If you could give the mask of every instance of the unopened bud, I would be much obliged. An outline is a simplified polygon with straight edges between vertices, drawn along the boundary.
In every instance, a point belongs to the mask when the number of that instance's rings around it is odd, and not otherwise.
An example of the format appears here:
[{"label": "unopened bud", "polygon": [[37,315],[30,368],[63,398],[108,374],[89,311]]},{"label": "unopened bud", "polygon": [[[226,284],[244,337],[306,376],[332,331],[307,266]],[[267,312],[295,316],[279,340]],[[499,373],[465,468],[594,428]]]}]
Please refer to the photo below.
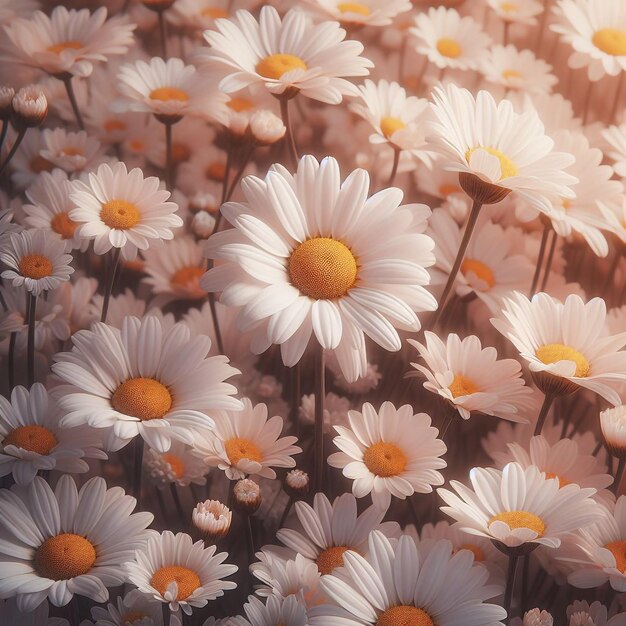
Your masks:
[{"label": "unopened bud", "polygon": [[192,513],[192,519],[193,523],[208,539],[215,540],[220,538],[226,536],[229,531],[232,520],[232,512],[223,504],[216,500],[208,500],[197,504]]},{"label": "unopened bud", "polygon": [[542,611],[536,608],[529,611],[524,614],[523,622],[523,626],[553,626],[553,618],[550,613],[544,610]]},{"label": "unopened bud", "polygon": [[308,493],[310,484],[309,474],[299,469],[295,469],[288,472],[285,478],[285,483],[284,488],[286,493],[291,497],[295,499],[301,499]]},{"label": "unopened bud", "polygon": [[237,482],[234,487],[234,501],[233,508],[244,515],[252,515],[259,507],[261,503],[261,496],[259,484],[249,479],[242,479]]},{"label": "unopened bud", "polygon": [[45,119],[48,111],[48,105],[46,97],[43,91],[38,87],[34,85],[30,85],[21,89],[14,95],[12,100],[13,118],[15,125],[18,129],[24,127],[29,128],[41,125]]},{"label": "unopened bud", "polygon": [[257,143],[261,145],[271,145],[283,138],[286,132],[286,128],[281,119],[269,110],[259,110],[250,117],[249,128],[252,136]]},{"label": "unopened bud", "polygon": [[248,128],[249,120],[248,116],[242,113],[232,113],[229,118],[228,127],[230,132],[237,137],[244,137]]},{"label": "unopened bud", "polygon": [[191,226],[194,233],[199,239],[206,239],[212,234],[214,229],[216,220],[211,214],[203,210],[196,213],[193,218]]},{"label": "unopened bud", "polygon": [[15,90],[11,87],[7,86],[0,86],[0,120],[8,120],[10,117],[13,109],[12,106],[12,101],[15,94]]}]

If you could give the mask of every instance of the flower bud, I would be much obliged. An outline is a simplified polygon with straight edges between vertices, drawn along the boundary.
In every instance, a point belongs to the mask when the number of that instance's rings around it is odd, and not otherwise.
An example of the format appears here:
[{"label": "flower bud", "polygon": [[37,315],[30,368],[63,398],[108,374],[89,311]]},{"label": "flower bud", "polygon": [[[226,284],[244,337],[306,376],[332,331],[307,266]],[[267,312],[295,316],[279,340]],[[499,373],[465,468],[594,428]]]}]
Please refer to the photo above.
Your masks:
[{"label": "flower bud", "polygon": [[247,515],[252,515],[259,507],[261,503],[261,495],[259,485],[250,479],[242,479],[237,482],[234,487],[234,501],[233,508],[242,514]]},{"label": "flower bud", "polygon": [[48,109],[48,105],[46,97],[43,91],[38,87],[34,85],[30,85],[19,90],[12,98],[12,115],[15,126],[19,129],[35,127],[41,125],[47,116]]},{"label": "flower bud", "polygon": [[15,90],[11,87],[7,86],[0,86],[0,120],[8,120],[12,113],[13,108],[12,105],[12,101],[15,94]]},{"label": "flower bud", "polygon": [[283,138],[286,132],[286,128],[281,119],[269,110],[259,110],[251,116],[249,124],[250,133],[256,142],[261,145],[270,145],[278,141]]},{"label": "flower bud", "polygon": [[201,210],[194,215],[191,226],[194,233],[198,238],[205,239],[209,237],[212,233],[215,225],[215,218],[209,213],[207,211]]},{"label": "flower bud", "polygon": [[302,499],[308,493],[310,484],[309,475],[304,471],[297,469],[293,469],[286,474],[284,488],[286,493],[294,499]]},{"label": "flower bud", "polygon": [[226,536],[229,531],[232,520],[232,512],[223,504],[216,500],[208,500],[197,504],[192,513],[192,520],[194,525],[209,539],[214,541],[222,537]]}]

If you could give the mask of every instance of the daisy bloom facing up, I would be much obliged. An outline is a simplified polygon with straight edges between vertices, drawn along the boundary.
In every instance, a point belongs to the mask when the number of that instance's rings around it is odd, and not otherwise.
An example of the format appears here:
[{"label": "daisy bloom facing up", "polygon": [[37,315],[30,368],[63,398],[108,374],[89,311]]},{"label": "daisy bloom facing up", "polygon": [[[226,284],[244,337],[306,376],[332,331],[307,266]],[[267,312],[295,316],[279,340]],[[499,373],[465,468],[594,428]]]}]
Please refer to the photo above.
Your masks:
[{"label": "daisy bloom facing up", "polygon": [[428,550],[416,544],[410,535],[402,535],[398,541],[390,540],[378,531],[373,531],[369,538],[369,558],[350,551],[344,555],[345,566],[340,577],[332,575],[322,576],[320,585],[326,594],[348,614],[339,621],[322,615],[315,617],[315,609],[310,622],[313,626],[322,626],[332,623],[354,626],[365,624],[374,626],[435,626],[456,626],[461,623],[465,626],[500,626],[507,613],[501,606],[484,602],[500,593],[498,587],[487,585],[488,572],[484,567],[474,565],[473,554],[465,549],[452,555],[452,544],[445,540],[438,541]]},{"label": "daisy bloom facing up", "polygon": [[532,401],[533,391],[526,386],[522,377],[520,364],[514,359],[497,359],[497,351],[493,347],[482,348],[480,339],[472,334],[462,340],[455,334],[449,334],[445,342],[428,330],[425,334],[425,345],[409,339],[409,343],[417,349],[425,362],[425,366],[418,363],[410,364],[427,378],[423,386],[428,390],[441,396],[465,419],[469,419],[472,412],[485,414],[516,422],[527,422],[526,413],[535,405]]},{"label": "daisy bloom facing up", "polygon": [[139,434],[150,447],[160,452],[168,452],[172,438],[193,446],[198,437],[212,428],[213,420],[206,414],[221,409],[237,410],[243,405],[232,396],[237,390],[224,380],[239,372],[228,365],[228,358],[221,356],[209,357],[210,339],[204,336],[192,337],[189,328],[181,322],[165,330],[157,317],[149,315],[140,320],[134,317],[125,317],[120,330],[102,323],[94,323],[90,330],[81,331],[73,336],[73,351],[56,353],[53,371],[64,382],[54,390],[64,414],[61,424],[68,427],[86,423],[95,428],[107,429],[107,449],[120,449]]},{"label": "daisy bloom facing up", "polygon": [[251,176],[245,178],[241,186],[248,203],[227,203],[222,206],[224,217],[235,227],[212,236],[207,244],[206,255],[220,262],[201,279],[206,291],[221,291],[220,301],[229,306],[241,306],[237,321],[242,331],[253,330],[252,351],[261,353],[272,344],[280,344],[283,362],[290,367],[299,361],[313,333],[322,348],[333,351],[347,380],[353,382],[366,372],[365,334],[387,350],[398,351],[402,345],[396,328],[415,331],[421,327],[415,311],[434,310],[437,302],[424,288],[430,279],[426,268],[434,262],[432,239],[423,234],[430,210],[423,205],[400,205],[403,193],[397,188],[385,189],[368,198],[369,176],[365,170],[356,169],[341,184],[338,162],[329,157],[318,163],[313,156],[302,157],[294,176],[280,165],[273,165],[264,181]]},{"label": "daisy bloom facing up", "polygon": [[70,198],[76,207],[68,216],[79,224],[79,236],[94,240],[94,252],[101,255],[113,248],[122,249],[126,260],[134,259],[138,249],[144,250],[148,248],[150,239],[162,239],[169,240],[173,238],[172,228],[182,226],[183,221],[176,213],[178,206],[168,200],[170,192],[160,188],[160,180],[155,177],[144,178],[142,171],[136,168],[128,172],[124,163],[118,162],[112,167],[106,164],[101,165],[95,173],[89,173],[87,181],[74,180]]},{"label": "daisy bloom facing up", "polygon": [[65,606],[77,594],[86,596],[99,603],[106,601],[109,596],[107,588],[122,584],[125,580],[122,564],[132,556],[134,550],[143,546],[151,531],[145,531],[154,518],[150,512],[131,513],[137,501],[118,487],[107,490],[104,478],[93,477],[78,490],[73,479],[66,474],[59,479],[54,491],[42,478],[37,477],[24,489],[0,490],[0,525],[3,530],[3,540],[0,557],[4,565],[0,571],[1,597],[17,596],[17,607],[23,611],[32,611],[47,599],[55,606]]},{"label": "daisy bloom facing up", "polygon": [[268,420],[267,407],[263,402],[253,406],[249,399],[244,398],[242,411],[217,411],[212,413],[215,424],[214,429],[203,442],[196,442],[198,451],[205,457],[205,462],[224,471],[230,480],[238,480],[250,475],[257,475],[272,479],[276,478],[276,474],[272,467],[295,467],[295,461],[291,455],[302,453],[301,448],[294,445],[298,438],[291,436],[279,438],[283,428],[283,419],[279,416],[274,416]]},{"label": "daisy bloom facing up", "polygon": [[254,84],[261,84],[272,94],[289,98],[301,92],[303,96],[331,104],[338,104],[345,95],[358,96],[357,88],[345,78],[366,76],[373,65],[371,61],[360,56],[364,47],[359,41],[344,41],[346,33],[337,22],[329,21],[314,25],[302,10],[289,10],[282,20],[274,7],[262,6],[258,23],[249,11],[239,10],[232,20],[217,19],[215,23],[216,31],[208,30],[203,35],[211,47],[204,52],[202,60],[212,69],[231,72],[220,82],[220,89],[230,94]]},{"label": "daisy bloom facing up", "polygon": [[337,21],[348,26],[360,25],[365,26],[389,26],[396,16],[411,10],[412,4],[407,0],[393,0],[386,2],[382,0],[363,0],[351,2],[345,2],[341,0],[306,0],[309,6],[326,17]]},{"label": "daisy bloom facing up", "polygon": [[535,0],[487,0],[487,4],[496,14],[501,19],[506,22],[518,23],[520,24],[533,25],[537,23],[536,16],[540,15],[546,8],[542,3]]},{"label": "daisy bloom facing up", "polygon": [[63,128],[43,129],[42,138],[41,157],[44,161],[62,169],[69,173],[76,174],[93,169],[105,160],[99,141],[88,135],[85,131],[73,132],[68,132]]},{"label": "daisy bloom facing up", "polygon": [[162,604],[148,597],[136,589],[134,589],[124,595],[117,596],[116,604],[110,603],[103,607],[96,606],[91,609],[91,615],[95,623],[86,620],[82,622],[80,626],[169,626],[162,621]]},{"label": "daisy bloom facing up", "polygon": [[209,468],[195,449],[177,441],[172,441],[170,447],[167,452],[159,452],[153,449],[148,450],[144,460],[150,479],[159,489],[163,489],[173,484],[184,488],[191,484],[204,485]]},{"label": "daisy bloom facing up", "polygon": [[208,601],[223,596],[225,590],[236,589],[236,582],[222,580],[238,571],[237,566],[223,563],[229,555],[225,552],[216,554],[216,545],[205,548],[202,540],[192,543],[191,537],[184,533],[173,534],[168,530],[159,535],[152,537],[144,547],[136,550],[134,560],[125,564],[128,579],[143,593],[151,596],[156,600],[169,604],[171,610],[176,611],[180,608],[186,615],[191,615],[194,607],[200,608],[206,606]]},{"label": "daisy bloom facing up", "polygon": [[533,465],[525,469],[517,463],[509,463],[501,471],[490,468],[474,468],[469,472],[473,490],[456,481],[450,481],[450,485],[459,495],[441,487],[437,492],[447,505],[440,509],[457,521],[462,531],[492,539],[500,549],[515,548],[527,543],[543,545],[550,548],[558,548],[564,535],[594,523],[603,516],[603,508],[590,497],[595,493],[595,489],[581,489],[578,485],[570,484],[561,488],[557,478],[549,479]]},{"label": "daisy bloom facing up", "polygon": [[371,493],[373,504],[380,508],[388,510],[392,495],[402,500],[416,493],[431,493],[433,485],[443,485],[444,479],[438,470],[447,466],[446,461],[442,457],[448,448],[437,436],[439,431],[431,425],[431,418],[425,413],[414,414],[411,405],[405,405],[397,409],[389,402],[384,402],[378,413],[370,403],[363,404],[362,413],[353,410],[348,413],[350,428],[339,426],[334,427],[338,434],[333,441],[341,451],[330,455],[328,459],[329,465],[343,470],[344,476],[353,480],[352,491],[355,497],[361,498]]}]

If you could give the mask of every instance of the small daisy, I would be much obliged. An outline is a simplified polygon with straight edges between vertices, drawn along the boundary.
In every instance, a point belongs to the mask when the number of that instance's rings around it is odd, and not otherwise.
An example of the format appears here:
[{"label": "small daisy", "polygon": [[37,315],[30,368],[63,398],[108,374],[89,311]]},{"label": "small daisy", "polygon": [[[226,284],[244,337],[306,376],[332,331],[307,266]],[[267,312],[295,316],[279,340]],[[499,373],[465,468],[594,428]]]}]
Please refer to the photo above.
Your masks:
[{"label": "small daisy", "polygon": [[331,21],[313,24],[303,11],[289,10],[282,20],[274,7],[262,6],[258,23],[249,11],[239,10],[232,20],[215,20],[216,31],[208,30],[203,35],[211,47],[204,52],[203,62],[222,73],[226,70],[231,72],[220,82],[220,89],[228,93],[236,92],[253,84],[262,84],[273,95],[289,97],[301,92],[303,96],[331,104],[340,103],[344,95],[358,96],[357,88],[345,78],[367,75],[374,63],[360,56],[364,48],[359,41],[344,41],[346,33],[337,22]]},{"label": "small daisy", "polygon": [[282,624],[290,626],[309,626],[305,605],[298,601],[296,596],[291,595],[284,598],[280,598],[276,596],[269,596],[265,604],[257,598],[251,595],[244,607],[247,618],[239,617],[233,619],[232,626],[279,626]]},{"label": "small daisy", "polygon": [[202,540],[192,543],[191,537],[184,533],[173,534],[168,530],[159,535],[152,537],[145,546],[135,551],[134,560],[125,564],[128,580],[142,592],[163,603],[168,603],[172,611],[176,611],[180,608],[186,615],[191,615],[193,608],[205,607],[208,602],[224,595],[224,591],[235,589],[237,584],[223,579],[233,574],[238,570],[237,566],[223,563],[229,555],[225,552],[216,554],[216,545],[205,548]]},{"label": "small daisy", "polygon": [[242,411],[216,411],[212,413],[215,424],[214,428],[204,442],[197,442],[197,449],[204,457],[205,462],[224,471],[230,480],[244,479],[247,475],[257,475],[272,479],[276,479],[276,474],[272,467],[295,467],[296,461],[291,457],[302,452],[301,448],[294,445],[297,440],[294,436],[280,437],[283,427],[283,420],[279,415],[268,419],[267,406],[262,403],[253,406],[249,398],[244,398]]},{"label": "small daisy", "polygon": [[536,16],[540,15],[546,8],[543,3],[536,0],[487,0],[487,4],[496,14],[502,21],[530,25],[535,25],[537,22]]},{"label": "small daisy", "polygon": [[[227,19],[231,16],[232,10],[232,4],[227,0],[176,0],[166,12],[165,15],[168,21],[178,28],[196,33],[210,28],[214,28],[215,20],[219,18]],[[245,2],[238,2],[237,6],[241,8],[248,8],[251,10],[258,4],[258,0],[245,0]]]},{"label": "small daisy", "polygon": [[544,293],[538,294],[531,300],[519,292],[514,292],[510,297],[503,300],[504,307],[501,318],[491,320],[496,329],[511,341],[528,364],[535,381],[545,393],[559,393],[575,391],[579,387],[588,388],[616,406],[622,404],[617,390],[626,380],[626,352],[622,350],[626,342],[626,333],[608,335],[605,324],[606,306],[602,298],[595,298],[586,303],[577,295],[569,295],[563,304]]},{"label": "small daisy", "polygon": [[150,448],[144,458],[144,464],[151,480],[159,489],[163,489],[173,484],[182,487],[187,487],[191,484],[204,485],[206,481],[206,475],[209,469],[199,453],[193,448],[177,441],[172,441],[171,445],[167,452],[160,452]]},{"label": "small daisy", "polygon": [[559,548],[562,537],[571,532],[592,524],[603,516],[603,508],[590,497],[595,493],[595,489],[581,489],[578,485],[570,484],[560,488],[558,478],[548,479],[538,468],[531,466],[525,469],[517,463],[510,463],[501,471],[490,468],[474,468],[469,472],[473,490],[456,481],[450,481],[450,485],[459,495],[442,488],[438,489],[438,493],[448,506],[441,507],[442,511],[457,521],[463,531],[488,538],[507,548],[514,548],[526,543],[535,543],[551,548]]},{"label": "small daisy", "polygon": [[416,493],[431,493],[433,485],[442,485],[444,481],[442,474],[438,471],[448,465],[442,457],[448,448],[437,436],[439,431],[431,425],[431,418],[425,413],[414,414],[411,405],[405,405],[397,409],[389,402],[384,402],[378,413],[370,403],[363,404],[362,413],[353,410],[348,413],[350,428],[339,426],[334,427],[338,434],[333,441],[341,451],[330,455],[327,462],[333,467],[343,469],[344,476],[353,480],[352,491],[355,497],[361,498],[371,493],[373,503],[378,507],[386,510],[390,504],[392,495],[402,500]]},{"label": "small daisy", "polygon": [[441,69],[449,68],[463,70],[477,69],[481,60],[484,56],[491,41],[490,37],[483,30],[480,24],[470,17],[463,17],[454,9],[440,6],[436,8],[432,7],[426,12],[418,14],[415,19],[415,26],[409,29],[410,34],[416,38],[416,51],[420,54],[425,55],[430,63]]},{"label": "small daisy", "polygon": [[[347,415],[350,408],[350,402],[347,398],[339,396],[331,392],[325,395],[323,416],[324,426],[324,432],[332,434],[334,425],[347,426]],[[302,397],[302,401],[299,410],[299,416],[302,422],[310,426],[314,425],[315,419],[315,394],[310,394]]]},{"label": "small daisy", "polygon": [[308,5],[313,9],[329,19],[335,20],[349,27],[358,26],[389,26],[395,17],[412,9],[412,3],[407,0],[393,0],[389,1],[379,0],[363,0],[346,2],[341,0],[307,0]]},{"label": "small daisy", "polygon": [[425,366],[415,363],[410,364],[427,378],[424,388],[438,394],[453,406],[464,419],[469,419],[473,411],[516,422],[527,422],[526,415],[534,405],[532,401],[533,391],[525,385],[520,364],[514,359],[497,359],[497,352],[493,347],[482,348],[480,340],[475,334],[461,340],[457,334],[449,334],[445,342],[428,330],[425,334],[426,345],[409,339],[409,343],[417,349],[425,362]]},{"label": "small daisy", "polygon": [[609,618],[607,608],[598,601],[593,602],[590,606],[587,601],[576,601],[567,607],[566,614],[569,620],[569,626],[622,626],[625,622],[626,614],[622,612]]},{"label": "small daisy", "polygon": [[605,226],[608,231],[612,232],[620,239],[622,243],[626,243],[626,196],[623,195],[619,203],[613,203],[606,205],[600,202],[599,204],[599,208],[605,220]]},{"label": "small daisy", "polygon": [[207,357],[211,341],[205,336],[192,337],[188,327],[181,323],[165,330],[157,317],[148,315],[141,321],[133,317],[125,317],[120,330],[99,322],[73,336],[73,351],[56,353],[52,370],[64,382],[53,390],[65,415],[60,422],[65,428],[86,423],[95,428],[105,428],[109,438],[109,450],[112,441],[116,443],[115,449],[119,449],[139,434],[150,447],[162,452],[168,452],[172,438],[192,446],[199,435],[211,429],[213,421],[207,414],[219,409],[238,410],[241,402],[231,397],[237,390],[224,380],[239,372],[228,365],[227,357]]},{"label": "small daisy", "polygon": [[27,291],[36,297],[45,291],[56,289],[62,282],[68,281],[75,269],[69,264],[73,261],[71,255],[66,254],[66,244],[60,237],[47,230],[31,230],[33,231],[12,232],[7,235],[0,244],[0,260],[10,268],[2,272],[1,277],[11,281],[14,287],[24,286]]},{"label": "small daisy", "polygon": [[626,406],[621,405],[605,410],[600,413],[600,424],[603,437],[607,447],[611,454],[619,458],[626,457]]},{"label": "small daisy", "polygon": [[302,556],[315,562],[321,574],[331,574],[335,569],[344,566],[343,557],[344,553],[350,550],[360,554],[366,554],[368,536],[372,530],[379,530],[387,536],[398,536],[399,528],[396,522],[381,523],[386,511],[372,505],[358,516],[357,511],[357,500],[352,494],[344,494],[336,498],[332,506],[325,494],[317,493],[314,498],[313,507],[303,501],[296,502],[294,507],[303,532],[286,528],[279,529],[276,535],[278,540]]},{"label": "small daisy", "polygon": [[47,599],[55,606],[66,606],[75,594],[86,596],[99,603],[106,601],[109,596],[107,588],[123,584],[125,580],[122,564],[132,556],[134,550],[143,546],[151,531],[145,530],[154,518],[148,511],[131,514],[137,501],[118,487],[107,490],[104,478],[95,477],[86,482],[79,491],[73,479],[67,475],[62,475],[53,491],[46,481],[38,476],[25,488],[4,489],[0,491],[0,525],[3,530],[3,540],[0,554],[3,564],[0,574],[0,597],[17,596],[18,608],[23,611],[32,611]]},{"label": "small daisy", "polygon": [[[91,609],[91,614],[96,626],[169,626],[162,623],[162,604],[148,597],[136,589],[134,589],[124,595],[117,596],[116,604],[110,603],[103,607],[96,606]],[[92,626],[92,622],[84,621],[81,626]]]},{"label": "small daisy", "polygon": [[94,169],[106,159],[102,151],[100,142],[88,135],[85,131],[69,132],[62,128],[55,128],[54,130],[44,129],[42,137],[41,157],[47,162],[68,172],[74,174]]},{"label": "small daisy", "polygon": [[438,541],[428,549],[417,545],[409,535],[403,535],[397,542],[389,539],[378,531],[373,531],[369,538],[369,559],[350,551],[344,555],[345,566],[340,577],[332,575],[323,576],[319,584],[326,594],[349,614],[337,621],[321,616],[310,620],[313,626],[335,623],[347,626],[369,625],[384,626],[414,625],[425,626],[456,626],[461,623],[465,626],[501,626],[507,612],[501,607],[484,601],[498,594],[498,588],[487,584],[488,573],[485,568],[475,565],[472,553],[464,549],[452,555],[452,544],[445,540]]},{"label": "small daisy", "polygon": [[609,145],[605,155],[613,161],[613,168],[619,177],[626,178],[626,123],[619,126],[610,126],[602,131],[602,136]]},{"label": "small daisy", "polygon": [[172,228],[183,225],[182,219],[175,214],[178,208],[176,204],[167,200],[170,196],[169,192],[160,188],[160,180],[155,177],[144,178],[142,171],[136,168],[128,172],[124,163],[118,161],[112,168],[106,164],[101,165],[95,173],[89,173],[88,182],[78,180],[74,181],[70,198],[76,207],[70,214],[70,218],[80,224],[78,233],[80,237],[94,239],[94,253],[103,255],[113,247],[123,249],[125,258],[131,261],[136,255],[137,249],[146,250],[151,239],[162,239],[169,240],[173,238]]},{"label": "small daisy", "polygon": [[198,503],[192,512],[192,521],[195,527],[203,533],[206,537],[214,540],[225,536],[229,531],[232,521],[232,511],[222,503],[216,500],[206,500],[206,501]]}]

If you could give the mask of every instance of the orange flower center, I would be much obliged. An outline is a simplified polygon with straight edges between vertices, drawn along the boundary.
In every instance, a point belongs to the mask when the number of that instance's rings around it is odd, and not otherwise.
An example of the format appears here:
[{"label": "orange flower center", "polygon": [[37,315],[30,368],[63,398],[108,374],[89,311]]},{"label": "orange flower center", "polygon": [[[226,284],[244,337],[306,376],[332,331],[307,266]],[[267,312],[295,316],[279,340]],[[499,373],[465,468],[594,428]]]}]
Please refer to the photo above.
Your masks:
[{"label": "orange flower center", "polygon": [[22,257],[18,263],[19,271],[22,276],[36,280],[38,280],[52,275],[53,270],[53,266],[50,260],[44,256],[39,254],[30,254]]},{"label": "orange flower center", "polygon": [[516,3],[508,2],[502,2],[500,5],[500,9],[505,12],[508,13],[514,13],[518,11],[519,9],[518,5]]},{"label": "orange flower center", "polygon": [[53,231],[60,235],[65,240],[73,238],[77,226],[76,222],[70,219],[67,212],[61,212],[54,215],[51,220],[51,227]]},{"label": "orange flower center", "polygon": [[537,533],[538,537],[542,537],[545,531],[545,524],[541,518],[531,513],[524,511],[505,511],[494,516],[489,520],[488,525],[490,525],[496,521],[501,521],[507,524],[512,529],[527,528]]},{"label": "orange flower center", "polygon": [[160,87],[151,91],[149,95],[150,99],[161,101],[169,101],[174,100],[184,102],[189,100],[189,96],[184,90],[174,87]]},{"label": "orange flower center", "polygon": [[76,146],[66,146],[66,147],[62,149],[61,154],[65,156],[84,156],[83,151],[80,147]]},{"label": "orange flower center", "polygon": [[48,47],[47,50],[52,53],[59,54],[64,51],[69,49],[78,50],[82,49],[84,46],[80,41],[76,40],[69,40]]},{"label": "orange flower center", "polygon": [[442,56],[450,58],[458,58],[462,53],[462,49],[460,45],[455,40],[448,38],[443,38],[438,40],[436,47],[438,51]]},{"label": "orange flower center", "polygon": [[608,543],[604,547],[612,553],[615,559],[616,563],[616,568],[621,572],[626,574],[626,540],[617,540]]},{"label": "orange flower center", "polygon": [[518,71],[510,69],[505,69],[502,73],[502,77],[505,79],[518,78],[522,78],[522,74]]},{"label": "orange flower center", "polygon": [[106,131],[109,132],[119,131],[123,131],[127,129],[127,124],[121,120],[113,119],[109,119],[104,122],[103,126]]},{"label": "orange flower center", "polygon": [[405,470],[407,463],[407,459],[405,454],[396,444],[381,441],[370,446],[366,449],[363,456],[363,460],[366,466],[373,474],[383,477],[390,477],[399,475]]},{"label": "orange flower center", "polygon": [[19,448],[42,455],[47,455],[57,445],[58,441],[55,435],[48,429],[39,425],[28,425],[21,426],[8,433],[2,442],[3,446],[13,445]]},{"label": "orange flower center", "polygon": [[181,163],[187,161],[191,155],[191,151],[188,145],[180,142],[172,142],[172,152],[171,156],[174,163]]},{"label": "orange flower center", "polygon": [[465,276],[471,272],[471,273],[487,284],[490,289],[495,285],[495,278],[491,269],[485,264],[477,260],[468,258],[463,260],[461,270]]},{"label": "orange flower center", "polygon": [[214,181],[219,182],[223,181],[226,174],[226,166],[224,162],[220,161],[215,161],[208,165],[205,171],[205,176],[209,179]]},{"label": "orange flower center", "polygon": [[558,479],[560,488],[562,488],[572,483],[573,482],[553,472],[545,472],[546,479],[554,479],[554,478]]},{"label": "orange flower center", "polygon": [[117,387],[111,398],[111,404],[113,408],[121,413],[144,420],[160,419],[169,412],[172,406],[172,396],[169,390],[160,382],[151,378],[138,377],[129,379]]},{"label": "orange flower center", "polygon": [[184,476],[185,470],[185,466],[183,460],[178,456],[169,452],[162,455],[163,460],[168,463],[172,472],[176,478],[180,478]]},{"label": "orange flower center", "polygon": [[448,389],[449,389],[455,399],[460,396],[466,396],[480,391],[479,387],[469,378],[462,375],[455,375],[453,380]]},{"label": "orange flower center", "polygon": [[254,103],[250,100],[245,98],[239,97],[232,97],[227,104],[230,109],[234,111],[239,112],[245,111],[254,108]]},{"label": "orange flower center", "polygon": [[337,8],[340,12],[345,13],[351,13],[361,15],[366,17],[370,15],[371,11],[370,8],[363,4],[356,2],[343,2],[338,4],[337,3]]},{"label": "orange flower center", "polygon": [[234,437],[225,441],[224,445],[226,453],[232,465],[237,465],[241,459],[246,459],[257,462],[262,462],[263,456],[261,449],[253,442],[245,438]]},{"label": "orange flower center", "polygon": [[453,185],[446,184],[439,186],[439,194],[445,198],[453,194],[458,193],[462,190],[458,187]]},{"label": "orange flower center", "polygon": [[277,80],[281,78],[287,72],[297,69],[307,70],[307,66],[303,60],[296,56],[290,54],[278,53],[266,57],[259,62],[255,68],[258,74],[264,77]]},{"label": "orange flower center", "polygon": [[201,13],[203,16],[208,17],[214,19],[221,18],[225,18],[225,19],[229,17],[229,13],[225,10],[221,8],[215,7],[209,7],[202,10]]},{"label": "orange flower center", "polygon": [[137,611],[131,611],[126,613],[122,616],[121,623],[125,626],[129,624],[133,624],[149,616]]},{"label": "orange flower center", "polygon": [[596,31],[592,37],[592,43],[599,49],[606,54],[613,56],[622,56],[626,55],[626,31],[613,28],[606,28]]},{"label": "orange flower center", "polygon": [[40,576],[54,580],[66,580],[89,573],[97,558],[96,551],[92,543],[82,536],[70,533],[63,533],[49,538],[44,541],[35,553],[34,562],[35,569]]},{"label": "orange flower center", "polygon": [[475,561],[480,562],[485,561],[485,555],[482,549],[474,544],[462,544],[459,548],[459,550],[467,550],[473,553]]},{"label": "orange flower center", "polygon": [[423,610],[413,606],[403,605],[399,605],[388,609],[379,616],[375,626],[434,626],[434,623],[430,616]]},{"label": "orange flower center", "polygon": [[[199,289],[198,282],[204,273],[202,268],[195,266],[189,266],[183,267],[175,271],[170,280],[172,287],[195,288]],[[202,295],[206,295],[204,291],[200,291]]]},{"label": "orange flower center", "polygon": [[406,124],[400,119],[396,117],[382,117],[380,123],[381,130],[384,136],[388,139],[396,132],[405,128]]},{"label": "orange flower center", "polygon": [[589,375],[590,365],[587,359],[580,352],[569,346],[558,343],[541,345],[536,351],[537,358],[545,364],[550,364],[565,360],[573,361],[576,365],[576,370],[574,375],[577,377],[586,377]]},{"label": "orange flower center", "polygon": [[196,572],[188,568],[181,566],[174,565],[170,566],[165,566],[155,571],[151,579],[151,586],[157,590],[162,595],[164,595],[169,585],[173,582],[177,583],[178,592],[176,598],[177,601],[184,600],[192,594],[195,590],[201,586],[200,578]]},{"label": "orange flower center", "polygon": [[316,560],[316,562],[319,572],[323,575],[332,573],[337,568],[343,566],[343,556],[345,552],[352,549],[346,546],[336,546],[325,549],[321,552]]},{"label": "orange flower center", "polygon": [[100,218],[109,228],[121,230],[126,230],[132,228],[140,221],[141,213],[136,205],[127,201],[119,199],[114,199],[103,204],[100,213]]}]

